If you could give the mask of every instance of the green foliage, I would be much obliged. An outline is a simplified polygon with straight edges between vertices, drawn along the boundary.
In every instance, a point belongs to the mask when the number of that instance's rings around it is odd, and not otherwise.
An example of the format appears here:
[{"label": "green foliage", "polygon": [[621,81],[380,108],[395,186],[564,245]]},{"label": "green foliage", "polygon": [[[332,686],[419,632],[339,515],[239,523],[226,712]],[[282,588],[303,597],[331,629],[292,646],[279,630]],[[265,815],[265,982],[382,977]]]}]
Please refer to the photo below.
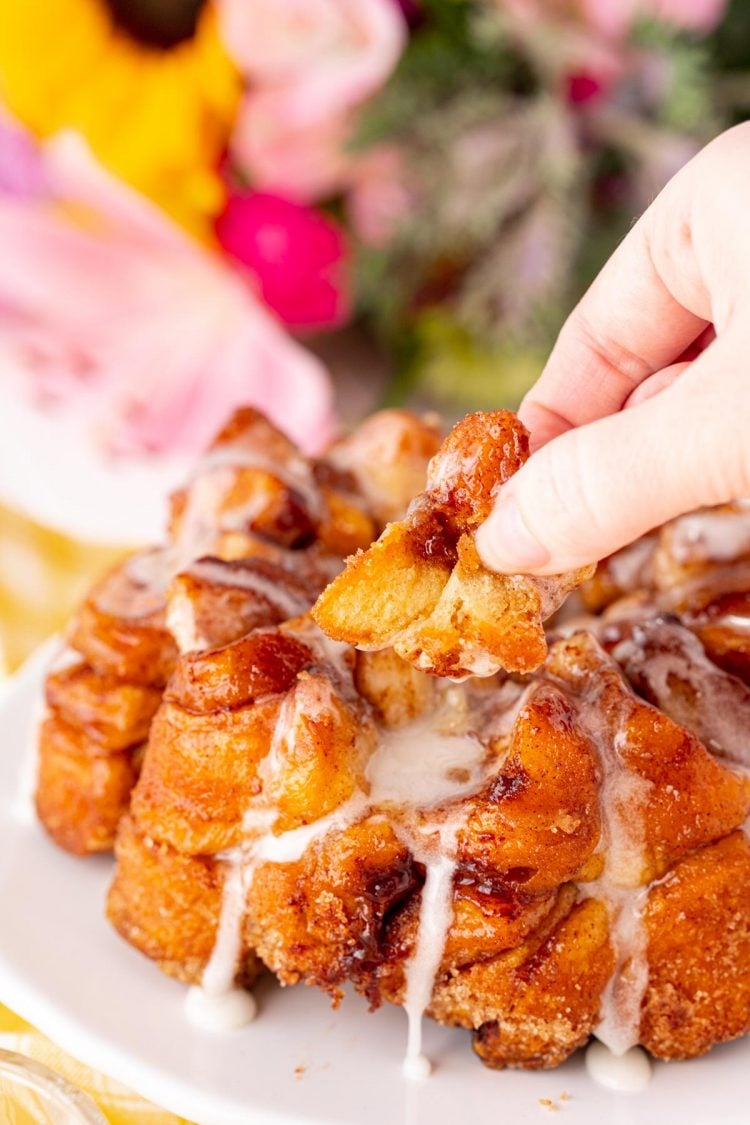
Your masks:
[{"label": "green foliage", "polygon": [[421,5],[425,12],[424,25],[416,31],[389,82],[365,107],[359,118],[357,134],[352,143],[356,150],[409,131],[415,122],[439,116],[441,110],[457,98],[494,89],[505,93],[520,83],[525,73],[522,60],[505,44],[485,43],[474,34],[477,5],[461,0],[427,0]]},{"label": "green foliage", "polygon": [[409,380],[402,389],[412,393],[420,388],[428,391],[432,399],[447,409],[461,412],[469,409],[515,408],[540,372],[544,361],[544,352],[539,349],[515,346],[511,343],[491,346],[481,343],[460,325],[447,316],[433,312],[421,315],[415,330],[415,346],[410,365]]},{"label": "green foliage", "polygon": [[576,21],[576,6],[541,5],[538,21],[515,26],[499,0],[421,0],[422,17],[390,82],[363,110],[355,143],[360,150],[386,141],[401,153],[408,208],[385,247],[357,249],[358,309],[396,352],[400,370],[391,398],[429,383],[433,397],[463,405],[515,403],[540,369],[543,358],[567,314],[633,222],[665,182],[700,145],[750,107],[750,0],[734,0],[723,26],[706,39],[654,20],[639,19],[626,42],[605,43],[605,54],[619,55],[616,67],[588,99],[568,99],[569,80],[579,70],[587,76],[586,35],[594,67],[601,62],[595,31]]}]

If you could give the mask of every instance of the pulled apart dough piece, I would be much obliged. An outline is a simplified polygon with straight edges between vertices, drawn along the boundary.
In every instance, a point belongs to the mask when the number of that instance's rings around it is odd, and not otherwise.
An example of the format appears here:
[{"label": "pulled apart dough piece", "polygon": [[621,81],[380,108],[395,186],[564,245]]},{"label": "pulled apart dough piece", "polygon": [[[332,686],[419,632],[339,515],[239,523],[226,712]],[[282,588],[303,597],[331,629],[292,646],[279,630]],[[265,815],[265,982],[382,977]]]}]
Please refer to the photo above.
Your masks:
[{"label": "pulled apart dough piece", "polygon": [[593,573],[591,567],[548,578],[500,575],[484,567],[474,545],[474,533],[489,514],[499,489],[528,458],[528,433],[513,413],[503,411],[470,414],[455,426],[430,463],[426,490],[414,500],[404,520],[389,524],[375,544],[349,558],[346,568],[320,596],[312,612],[317,623],[327,635],[366,651],[390,648],[409,663],[430,674],[458,679],[471,675],[488,677],[501,669],[521,673],[533,671],[542,663],[548,650],[542,622],[557,609],[568,593]]}]

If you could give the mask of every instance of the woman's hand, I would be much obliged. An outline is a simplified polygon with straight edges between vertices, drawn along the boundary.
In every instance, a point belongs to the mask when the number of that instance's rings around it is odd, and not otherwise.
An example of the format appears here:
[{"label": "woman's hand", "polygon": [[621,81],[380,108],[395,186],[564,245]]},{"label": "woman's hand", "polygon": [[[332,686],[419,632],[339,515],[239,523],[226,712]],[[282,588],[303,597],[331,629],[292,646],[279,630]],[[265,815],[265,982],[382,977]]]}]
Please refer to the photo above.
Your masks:
[{"label": "woman's hand", "polygon": [[540,379],[525,398],[518,413],[531,432],[533,457],[502,489],[494,511],[477,534],[477,545],[485,564],[500,572],[558,573],[600,559],[663,522],[689,510],[750,494],[750,237],[750,122],[719,135],[671,180],[621,244],[565,324]]}]

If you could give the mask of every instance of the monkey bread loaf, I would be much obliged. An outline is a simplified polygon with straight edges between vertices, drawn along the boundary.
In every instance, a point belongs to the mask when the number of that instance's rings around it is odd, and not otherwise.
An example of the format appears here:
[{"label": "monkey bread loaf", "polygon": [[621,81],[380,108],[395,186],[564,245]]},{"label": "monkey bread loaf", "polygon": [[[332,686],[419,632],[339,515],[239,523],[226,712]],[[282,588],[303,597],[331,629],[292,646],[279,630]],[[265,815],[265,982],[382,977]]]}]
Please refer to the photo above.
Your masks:
[{"label": "monkey bread loaf", "polygon": [[[314,984],[339,1002],[348,983],[375,1008],[386,1002],[404,1006],[409,1020],[407,1060],[420,1060],[422,1016],[472,1032],[475,1053],[489,1067],[553,1068],[596,1034],[616,1055],[639,1043],[658,1059],[686,1059],[750,1029],[750,844],[743,827],[750,813],[750,705],[739,608],[750,589],[750,533],[744,543],[743,504],[696,515],[692,531],[669,526],[597,568],[546,578],[498,575],[482,566],[473,539],[502,485],[528,456],[527,433],[512,414],[497,411],[468,416],[441,443],[434,424],[399,411],[376,414],[317,461],[306,461],[258,415],[245,412],[228,425],[188,486],[174,501],[168,546],[131,558],[110,580],[116,593],[92,593],[70,633],[77,660],[50,673],[38,801],[43,821],[61,845],[82,852],[115,843],[116,868],[105,909],[122,937],[209,1004],[242,994],[264,968],[285,985]],[[91,771],[117,757],[130,768],[106,810]],[[79,755],[66,773],[53,759],[45,781],[45,751]]]}]

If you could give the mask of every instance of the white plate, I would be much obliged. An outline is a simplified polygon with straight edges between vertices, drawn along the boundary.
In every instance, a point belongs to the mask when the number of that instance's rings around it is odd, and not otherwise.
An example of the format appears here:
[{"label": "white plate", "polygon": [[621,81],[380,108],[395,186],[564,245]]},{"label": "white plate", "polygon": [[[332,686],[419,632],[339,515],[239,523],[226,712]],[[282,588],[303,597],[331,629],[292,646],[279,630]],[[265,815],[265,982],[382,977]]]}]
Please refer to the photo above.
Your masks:
[{"label": "white plate", "polygon": [[[243,1030],[216,1035],[193,1029],[183,1016],[184,987],[168,979],[117,937],[101,916],[111,861],[71,859],[51,845],[17,796],[28,774],[28,757],[46,655],[41,653],[11,682],[0,703],[0,998],[81,1060],[113,1076],[163,1106],[206,1125],[450,1125],[465,1121],[478,1125],[545,1121],[549,1112],[539,1099],[557,1101],[560,1121],[575,1125],[665,1125],[746,1125],[749,1118],[750,1040],[719,1048],[708,1057],[687,1063],[657,1065],[649,1089],[637,1094],[616,1094],[599,1087],[587,1077],[580,1055],[553,1072],[489,1072],[472,1056],[469,1034],[426,1024],[426,1049],[436,1066],[432,1078],[419,1082],[405,1081],[400,1070],[407,1021],[400,1010],[388,1007],[371,1016],[360,999],[351,995],[335,1013],[321,993],[303,987],[282,991],[268,981],[258,989],[260,1017]],[[558,1101],[564,1090],[571,1100]]]}]

